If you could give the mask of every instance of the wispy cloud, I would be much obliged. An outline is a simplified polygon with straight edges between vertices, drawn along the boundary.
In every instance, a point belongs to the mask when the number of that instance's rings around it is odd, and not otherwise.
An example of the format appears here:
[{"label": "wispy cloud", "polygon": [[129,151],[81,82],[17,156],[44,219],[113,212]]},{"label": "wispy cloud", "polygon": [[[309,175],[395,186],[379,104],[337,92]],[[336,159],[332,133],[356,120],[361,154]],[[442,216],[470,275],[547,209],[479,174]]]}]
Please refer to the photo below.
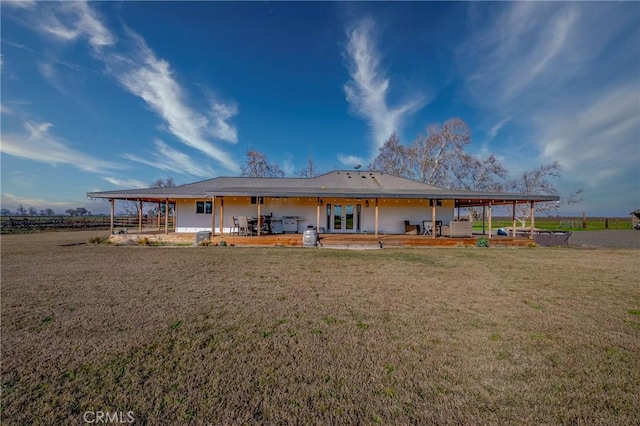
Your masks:
[{"label": "wispy cloud", "polygon": [[68,164],[81,170],[92,172],[102,172],[107,170],[120,169],[120,165],[110,162],[104,161],[71,148],[67,144],[50,133],[53,124],[45,122],[41,123],[30,122],[26,121],[24,125],[26,133],[17,135],[13,134],[2,135],[2,142],[0,150],[3,153],[47,164]]},{"label": "wispy cloud", "polygon": [[87,39],[90,45],[97,50],[105,46],[109,46],[115,43],[116,39],[113,35],[101,21],[98,15],[86,2],[80,1],[72,1],[51,5],[47,5],[42,15],[39,15],[36,28],[41,31],[61,41],[74,41],[80,39]]},{"label": "wispy cloud", "polygon": [[150,108],[166,121],[169,131],[185,144],[202,152],[221,163],[226,168],[233,171],[239,171],[239,166],[233,157],[227,152],[219,148],[206,138],[206,134],[211,134],[218,138],[231,142],[237,142],[237,134],[235,129],[226,121],[237,113],[237,107],[216,102],[212,107],[211,119],[193,110],[187,105],[183,90],[174,78],[169,63],[156,57],[154,53],[140,36],[129,30],[129,35],[135,43],[135,53],[125,58],[119,55],[114,55],[107,58],[110,72],[128,91],[144,100]]},{"label": "wispy cloud", "polygon": [[[166,125],[166,130],[187,146],[197,149],[218,162],[227,170],[238,172],[240,168],[234,157],[210,139],[234,143],[238,142],[237,129],[229,122],[238,112],[238,106],[232,102],[226,103],[216,99],[211,99],[211,107],[207,112],[202,113],[191,107],[184,89],[177,81],[169,63],[157,56],[140,35],[125,27],[125,36],[118,40],[101,18],[98,12],[85,1],[65,2],[37,3],[38,11],[30,16],[33,27],[56,40],[63,42],[86,40],[93,49],[94,57],[105,64],[109,75],[116,79],[124,89],[145,101],[148,107],[160,117]],[[43,76],[62,91],[52,61],[46,62],[41,61],[39,68]]]},{"label": "wispy cloud", "polygon": [[[565,115],[541,112],[535,118],[543,130],[540,145],[544,156],[550,160],[559,160],[566,169],[588,185],[596,185],[604,179],[627,174],[634,169],[636,182],[639,176],[640,141],[640,103],[638,99],[638,86],[636,81],[604,93],[579,110],[568,120]],[[629,178],[634,179],[632,174]]]},{"label": "wispy cloud", "polygon": [[358,156],[351,155],[337,154],[337,157],[340,162],[341,163],[346,166],[350,168],[358,165],[362,165],[366,164],[366,161],[362,158]]},{"label": "wispy cloud", "polygon": [[427,101],[422,94],[415,94],[399,105],[392,107],[387,104],[387,97],[390,85],[390,81],[384,74],[380,67],[381,58],[374,44],[374,21],[366,19],[360,21],[348,31],[348,41],[346,51],[348,62],[348,67],[351,79],[344,87],[346,98],[355,113],[367,120],[371,129],[374,141],[373,153],[383,144],[394,131],[399,131],[404,118],[424,106]]},{"label": "wispy cloud", "polygon": [[495,138],[499,132],[511,119],[512,118],[504,118],[491,127],[491,128],[488,133],[491,139]]},{"label": "wispy cloud", "polygon": [[112,184],[116,186],[127,188],[146,188],[150,186],[150,185],[138,180],[132,179],[123,179],[112,177],[103,177],[103,179]]},{"label": "wispy cloud", "polygon": [[12,7],[22,9],[33,9],[36,5],[36,1],[34,0],[4,0],[2,4],[6,7]]},{"label": "wispy cloud", "polygon": [[168,171],[186,177],[195,177],[204,178],[213,176],[215,172],[209,165],[196,162],[191,157],[184,153],[174,149],[161,140],[157,139],[154,142],[156,150],[152,152],[148,152],[147,156],[143,157],[133,154],[124,154],[123,157],[129,160],[143,164],[162,170]]},{"label": "wispy cloud", "polygon": [[[638,100],[639,55],[637,6],[630,14],[630,5],[623,3],[573,3],[515,2],[514,3],[470,4],[470,37],[456,49],[458,64],[465,80],[469,103],[481,111],[486,120],[495,123],[488,132],[494,148],[507,140],[518,147],[503,145],[499,148],[508,153],[510,169],[529,169],[539,163],[558,160],[564,167],[563,181],[586,187],[585,198],[604,199],[611,193],[611,187],[629,188],[629,181],[635,189],[628,192],[636,198],[639,191],[640,125],[640,104]],[[505,117],[509,117],[509,129],[504,130]],[[560,190],[567,183],[559,182]]]},{"label": "wispy cloud", "polygon": [[3,208],[14,209],[21,205],[26,208],[32,207],[38,210],[41,209],[51,208],[59,212],[63,212],[65,209],[77,207],[77,203],[61,201],[56,201],[39,198],[19,196],[11,193],[3,192],[1,195],[1,200],[0,202]]}]

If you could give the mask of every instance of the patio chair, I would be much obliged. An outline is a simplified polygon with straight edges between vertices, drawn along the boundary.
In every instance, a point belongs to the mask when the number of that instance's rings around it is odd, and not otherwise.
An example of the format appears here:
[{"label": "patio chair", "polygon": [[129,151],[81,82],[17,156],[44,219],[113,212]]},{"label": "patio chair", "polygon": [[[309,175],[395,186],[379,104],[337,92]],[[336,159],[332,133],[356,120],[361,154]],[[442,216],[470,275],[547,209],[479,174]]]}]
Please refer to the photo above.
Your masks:
[{"label": "patio chair", "polygon": [[411,226],[410,221],[406,220],[404,222],[405,230],[405,234],[412,234],[419,235],[420,233],[420,226],[416,224],[417,225],[412,225]]},{"label": "patio chair", "polygon": [[423,221],[423,231],[422,235],[432,235],[432,229],[433,225],[432,221]]},{"label": "patio chair", "polygon": [[233,224],[232,235],[239,235],[239,225],[238,218],[234,217],[233,218]]},{"label": "patio chair", "polygon": [[248,222],[247,216],[239,216],[238,219],[238,235],[245,236],[250,236],[252,235],[252,231]]}]

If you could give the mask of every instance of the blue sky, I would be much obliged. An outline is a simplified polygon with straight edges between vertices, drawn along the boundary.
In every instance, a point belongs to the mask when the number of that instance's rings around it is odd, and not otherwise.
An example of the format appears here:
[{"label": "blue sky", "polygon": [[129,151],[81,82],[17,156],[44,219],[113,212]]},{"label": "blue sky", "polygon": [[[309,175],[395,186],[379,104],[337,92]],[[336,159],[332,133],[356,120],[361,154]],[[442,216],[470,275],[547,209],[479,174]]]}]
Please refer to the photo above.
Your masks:
[{"label": "blue sky", "polygon": [[310,154],[320,172],[367,164],[394,129],[407,145],[429,125],[459,116],[471,126],[473,141],[469,151],[480,155],[497,154],[512,176],[557,159],[563,167],[563,177],[555,182],[561,193],[584,187],[583,204],[563,207],[559,213],[622,216],[640,207],[640,3],[464,2],[359,3],[113,2],[1,2],[1,139],[2,207],[14,209],[20,204],[59,211],[84,205],[93,212],[108,212],[108,204],[86,200],[87,191],[144,187],[159,178],[173,177],[178,185],[217,176],[238,176],[247,149],[259,149],[292,176],[304,167]]}]

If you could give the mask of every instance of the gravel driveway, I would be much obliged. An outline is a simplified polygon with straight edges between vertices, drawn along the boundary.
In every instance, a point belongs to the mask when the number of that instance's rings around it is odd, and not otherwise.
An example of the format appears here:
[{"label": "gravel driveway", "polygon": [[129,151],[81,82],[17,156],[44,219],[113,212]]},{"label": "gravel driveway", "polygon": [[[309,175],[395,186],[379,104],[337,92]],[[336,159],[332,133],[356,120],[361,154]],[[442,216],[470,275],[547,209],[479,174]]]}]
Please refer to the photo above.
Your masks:
[{"label": "gravel driveway", "polygon": [[595,247],[618,248],[640,248],[640,230],[633,230],[613,230],[591,231],[585,231],[573,232],[569,240],[570,246],[577,247]]}]

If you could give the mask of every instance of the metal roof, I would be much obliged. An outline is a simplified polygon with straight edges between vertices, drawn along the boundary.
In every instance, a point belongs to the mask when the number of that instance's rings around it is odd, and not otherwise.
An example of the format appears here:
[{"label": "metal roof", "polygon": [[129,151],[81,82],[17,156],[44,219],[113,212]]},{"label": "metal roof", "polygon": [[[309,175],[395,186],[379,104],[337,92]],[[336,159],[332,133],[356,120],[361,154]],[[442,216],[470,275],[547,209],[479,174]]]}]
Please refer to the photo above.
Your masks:
[{"label": "metal roof", "polygon": [[220,177],[179,186],[166,188],[154,188],[91,192],[86,194],[91,198],[138,199],[145,201],[158,201],[166,199],[188,198],[199,199],[215,196],[253,196],[276,197],[330,197],[365,198],[392,198],[455,199],[465,205],[476,205],[489,200],[497,203],[519,201],[556,201],[560,198],[555,195],[525,194],[456,190],[447,189],[377,171],[348,171],[342,170],[331,172],[311,178],[267,178],[245,177]]}]

